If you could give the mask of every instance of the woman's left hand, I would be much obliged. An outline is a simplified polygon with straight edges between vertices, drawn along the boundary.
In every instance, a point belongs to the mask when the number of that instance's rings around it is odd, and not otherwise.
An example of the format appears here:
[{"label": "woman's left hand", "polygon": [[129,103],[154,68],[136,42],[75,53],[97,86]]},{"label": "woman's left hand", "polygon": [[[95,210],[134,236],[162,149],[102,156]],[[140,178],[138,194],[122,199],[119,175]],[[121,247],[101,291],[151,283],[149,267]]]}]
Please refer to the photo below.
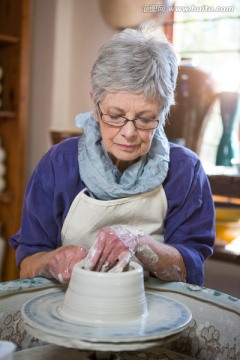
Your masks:
[{"label": "woman's left hand", "polygon": [[84,268],[90,270],[105,272],[107,271],[112,272],[121,272],[128,264],[131,259],[135,253],[137,249],[138,244],[137,239],[140,234],[141,236],[141,231],[138,230],[129,226],[119,225],[120,226],[102,228],[97,234],[95,242],[93,245],[84,261]]}]

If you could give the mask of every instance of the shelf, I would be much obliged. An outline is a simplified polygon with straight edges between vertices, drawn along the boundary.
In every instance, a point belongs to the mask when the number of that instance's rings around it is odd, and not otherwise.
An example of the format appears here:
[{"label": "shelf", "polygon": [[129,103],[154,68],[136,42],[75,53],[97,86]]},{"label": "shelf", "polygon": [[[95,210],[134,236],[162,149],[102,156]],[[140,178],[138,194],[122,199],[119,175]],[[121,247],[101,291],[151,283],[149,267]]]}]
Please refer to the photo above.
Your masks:
[{"label": "shelf", "polygon": [[14,198],[13,194],[12,194],[9,192],[3,192],[1,193],[0,194],[0,204],[9,204],[13,202]]},{"label": "shelf", "polygon": [[19,42],[19,39],[17,37],[8,35],[0,34],[0,45],[11,44],[15,44]]},{"label": "shelf", "polygon": [[16,112],[7,110],[0,110],[0,118],[15,118],[16,116]]},{"label": "shelf", "polygon": [[[0,0],[0,65],[3,70],[3,74],[2,81],[3,85],[2,98],[2,106],[0,110],[0,137],[7,155],[6,159],[7,175],[7,183],[8,187],[0,193],[0,219],[2,226],[2,236],[7,239],[18,231],[21,221],[22,208],[25,184],[25,174],[26,158],[28,111],[29,77],[29,49],[31,0]],[[16,267],[14,250],[7,246],[1,277],[1,281],[7,281],[15,279],[19,277],[19,273]]]}]

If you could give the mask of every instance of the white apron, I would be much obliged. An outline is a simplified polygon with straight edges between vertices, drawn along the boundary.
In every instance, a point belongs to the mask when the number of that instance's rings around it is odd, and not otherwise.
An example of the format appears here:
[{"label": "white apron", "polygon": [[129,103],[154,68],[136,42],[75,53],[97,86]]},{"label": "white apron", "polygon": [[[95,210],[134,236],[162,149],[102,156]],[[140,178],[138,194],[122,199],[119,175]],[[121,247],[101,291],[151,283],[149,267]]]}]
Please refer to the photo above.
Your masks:
[{"label": "white apron", "polygon": [[91,198],[85,194],[86,189],[82,190],[75,198],[70,208],[63,225],[62,230],[62,245],[77,245],[82,246],[89,250],[93,244],[99,229],[115,225],[129,225],[137,228],[147,234],[151,235],[157,240],[163,242],[163,225],[167,210],[167,199],[162,185],[150,192],[126,198],[104,201]]}]

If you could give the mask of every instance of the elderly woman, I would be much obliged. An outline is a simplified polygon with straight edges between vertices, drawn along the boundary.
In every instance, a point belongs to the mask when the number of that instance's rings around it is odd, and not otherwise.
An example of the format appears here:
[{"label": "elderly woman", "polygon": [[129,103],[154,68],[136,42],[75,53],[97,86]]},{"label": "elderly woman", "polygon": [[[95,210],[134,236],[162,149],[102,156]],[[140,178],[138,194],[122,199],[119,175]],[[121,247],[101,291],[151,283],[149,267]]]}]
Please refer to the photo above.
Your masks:
[{"label": "elderly woman", "polygon": [[97,271],[122,271],[133,257],[143,265],[144,269],[163,281],[182,281],[202,285],[204,278],[204,261],[212,252],[214,237],[214,208],[209,184],[198,157],[188,149],[169,143],[164,133],[163,126],[171,105],[174,104],[174,92],[177,74],[177,61],[172,47],[159,31],[143,28],[139,30],[127,29],[112,37],[101,49],[91,72],[93,113],[78,115],[77,120],[84,129],[84,134],[78,138],[70,138],[51,148],[38,164],[30,179],[25,196],[21,228],[17,234],[10,239],[11,246],[16,249],[17,264],[20,268],[20,277],[43,276],[55,278],[62,282],[69,281],[74,264],[82,260],[86,269]]}]

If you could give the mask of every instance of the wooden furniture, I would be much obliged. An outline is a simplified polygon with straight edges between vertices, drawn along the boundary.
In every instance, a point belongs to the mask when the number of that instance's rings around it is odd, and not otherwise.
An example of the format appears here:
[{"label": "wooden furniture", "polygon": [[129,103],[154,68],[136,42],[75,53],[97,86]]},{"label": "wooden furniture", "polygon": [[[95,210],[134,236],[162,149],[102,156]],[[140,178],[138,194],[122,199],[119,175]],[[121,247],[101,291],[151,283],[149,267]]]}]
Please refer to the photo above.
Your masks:
[{"label": "wooden furniture", "polygon": [[210,183],[213,194],[219,196],[219,201],[221,201],[220,197],[224,197],[225,199],[226,200],[222,202],[227,202],[231,203],[232,202],[237,204],[240,205],[240,174],[238,175],[218,175],[208,174],[208,178]]},{"label": "wooden furniture", "polygon": [[[6,189],[0,193],[0,221],[2,225],[2,235],[7,241],[10,235],[14,234],[18,229],[20,225],[24,186],[25,149],[26,141],[28,102],[29,39],[29,0],[0,0],[0,65],[3,69],[2,88],[2,106],[0,109],[0,136],[2,144],[6,151],[6,166],[7,170],[6,177]],[[2,280],[8,280],[18,278],[18,273],[15,263],[15,253],[7,244],[7,250],[4,265]]]},{"label": "wooden furniture", "polygon": [[84,131],[83,130],[82,128],[77,128],[79,129],[51,129],[50,132],[50,137],[52,145],[57,144],[62,141],[71,137],[82,135]]},{"label": "wooden furniture", "polygon": [[183,145],[199,154],[200,152],[203,137],[208,121],[208,117],[206,116],[217,95],[208,74],[194,66],[184,64],[179,67],[179,71],[175,95],[176,104],[171,109],[169,118],[166,123],[165,127],[165,131],[168,138],[171,141],[181,140]]},{"label": "wooden furniture", "polygon": [[[176,105],[172,107],[169,119],[166,124],[165,129],[167,136],[169,140],[177,141],[199,154],[201,147],[204,132],[206,128],[208,120],[207,114],[211,106],[218,95],[214,89],[211,80],[207,74],[201,70],[190,65],[184,65],[179,67],[179,73],[175,96],[176,100]],[[216,206],[220,203],[226,206],[235,206],[239,208],[240,204],[240,174],[229,174],[223,169],[222,173],[207,173]],[[214,253],[211,259],[224,261],[228,263],[240,264],[240,258],[239,254],[233,251],[226,250],[225,246],[215,246]]]}]

